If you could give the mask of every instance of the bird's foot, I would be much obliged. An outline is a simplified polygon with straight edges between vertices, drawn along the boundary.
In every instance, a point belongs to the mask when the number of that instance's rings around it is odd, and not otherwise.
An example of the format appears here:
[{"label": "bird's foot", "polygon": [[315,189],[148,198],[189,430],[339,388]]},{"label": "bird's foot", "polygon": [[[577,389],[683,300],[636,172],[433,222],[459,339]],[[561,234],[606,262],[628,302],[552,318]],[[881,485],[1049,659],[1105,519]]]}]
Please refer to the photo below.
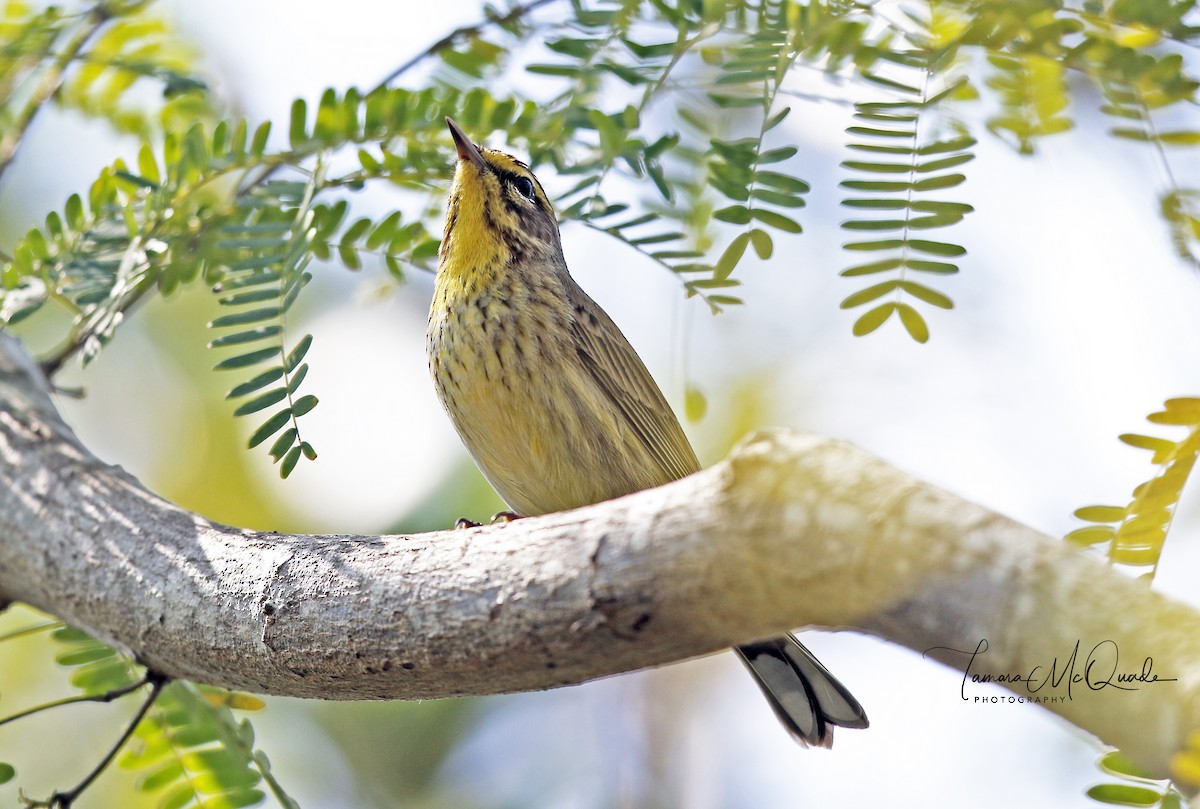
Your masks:
[{"label": "bird's foot", "polygon": [[457,530],[479,527],[481,523],[470,520],[466,518],[460,518],[456,520],[454,527]]},{"label": "bird's foot", "polygon": [[521,518],[523,516],[511,511],[500,511],[492,516],[490,524],[507,523]]}]

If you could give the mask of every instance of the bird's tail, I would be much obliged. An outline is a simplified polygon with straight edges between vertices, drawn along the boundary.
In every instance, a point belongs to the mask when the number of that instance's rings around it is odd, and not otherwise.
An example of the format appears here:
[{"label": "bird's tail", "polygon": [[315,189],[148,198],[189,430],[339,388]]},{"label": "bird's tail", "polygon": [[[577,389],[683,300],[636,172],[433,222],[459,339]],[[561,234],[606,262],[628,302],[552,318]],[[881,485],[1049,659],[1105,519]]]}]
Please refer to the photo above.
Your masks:
[{"label": "bird's tail", "polygon": [[866,728],[869,723],[862,707],[850,693],[790,632],[785,636],[737,647],[735,651],[751,671],[778,718],[793,737],[804,746],[832,747],[833,727]]}]

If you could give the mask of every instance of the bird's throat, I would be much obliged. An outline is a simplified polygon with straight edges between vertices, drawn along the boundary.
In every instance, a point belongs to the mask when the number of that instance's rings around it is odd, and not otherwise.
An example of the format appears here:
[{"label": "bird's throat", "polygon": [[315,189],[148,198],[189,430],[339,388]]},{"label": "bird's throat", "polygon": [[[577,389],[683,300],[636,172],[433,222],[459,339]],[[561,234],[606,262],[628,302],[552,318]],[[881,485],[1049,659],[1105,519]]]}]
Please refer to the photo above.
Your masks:
[{"label": "bird's throat", "polygon": [[480,175],[473,165],[460,162],[451,193],[441,248],[437,279],[438,295],[452,297],[471,297],[490,287],[512,258],[512,251],[504,233],[506,211],[498,203],[494,189],[487,188],[489,177]]}]

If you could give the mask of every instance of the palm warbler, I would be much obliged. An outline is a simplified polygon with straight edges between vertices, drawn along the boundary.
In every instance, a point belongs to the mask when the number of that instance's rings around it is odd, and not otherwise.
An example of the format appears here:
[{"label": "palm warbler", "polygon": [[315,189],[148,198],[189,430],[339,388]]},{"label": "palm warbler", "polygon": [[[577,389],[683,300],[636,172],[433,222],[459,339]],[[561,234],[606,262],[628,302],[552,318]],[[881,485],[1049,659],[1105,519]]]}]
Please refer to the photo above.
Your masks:
[{"label": "palm warbler", "polygon": [[[556,217],[547,196],[527,165],[506,154],[474,145],[453,121],[446,119],[458,153],[428,325],[428,361],[438,396],[478,466],[507,504],[522,516],[576,508],[670,482],[699,470],[698,460],[671,408],[631,345],[606,313],[571,278],[564,259]],[[859,702],[791,635],[737,648],[784,726],[803,744],[830,746],[834,725],[862,728],[868,724]]]}]

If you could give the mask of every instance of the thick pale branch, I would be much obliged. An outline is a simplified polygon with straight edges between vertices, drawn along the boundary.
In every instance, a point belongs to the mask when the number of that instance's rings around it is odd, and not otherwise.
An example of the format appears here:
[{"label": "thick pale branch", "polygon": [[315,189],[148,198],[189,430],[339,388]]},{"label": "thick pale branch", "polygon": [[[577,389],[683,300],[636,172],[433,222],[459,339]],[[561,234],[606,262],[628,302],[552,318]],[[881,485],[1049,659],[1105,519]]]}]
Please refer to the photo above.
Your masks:
[{"label": "thick pale branch", "polygon": [[240,530],[209,522],[155,497],[125,472],[94,459],[60,420],[36,367],[14,339],[0,332],[0,597],[38,606],[123,647],[163,674],[271,694],[337,699],[426,698],[546,688],[700,655],[800,625],[859,628],[936,657],[962,670],[983,638],[990,644],[971,672],[1044,676],[1057,657],[1060,675],[1078,641],[1077,675],[1094,646],[1110,639],[1120,651],[1120,671],[1139,671],[1150,656],[1157,676],[1179,678],[1126,691],[1047,685],[1038,695],[1061,697],[1046,706],[1159,771],[1200,720],[1200,615],[1018,523],[928,485],[845,443],[790,432],[757,435],[716,466],[671,485],[580,510],[477,529],[410,536],[291,536]]}]

